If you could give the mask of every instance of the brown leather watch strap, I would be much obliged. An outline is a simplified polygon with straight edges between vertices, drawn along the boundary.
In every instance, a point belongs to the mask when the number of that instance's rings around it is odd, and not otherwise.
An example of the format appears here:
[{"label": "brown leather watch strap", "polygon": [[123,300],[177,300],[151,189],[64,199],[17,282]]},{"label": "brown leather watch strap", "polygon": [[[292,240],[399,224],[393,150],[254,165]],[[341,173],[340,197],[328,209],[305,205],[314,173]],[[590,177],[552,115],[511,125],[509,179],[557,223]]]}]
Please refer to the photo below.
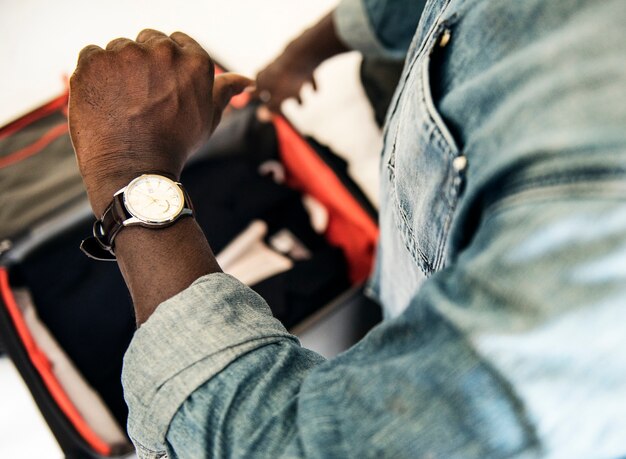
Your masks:
[{"label": "brown leather watch strap", "polygon": [[115,261],[116,257],[114,251],[114,242],[115,238],[123,226],[123,223],[129,216],[126,211],[123,202],[123,192],[115,195],[111,203],[105,211],[101,220],[96,220],[93,225],[93,236],[85,239],[80,243],[80,249],[89,257],[101,261]]},{"label": "brown leather watch strap", "polygon": [[[81,242],[80,249],[89,257],[97,260],[106,261],[115,261],[114,244],[115,238],[119,232],[124,226],[124,222],[131,217],[124,204],[124,193],[119,192],[115,194],[111,203],[104,212],[102,219],[95,221],[93,225],[93,236],[87,238]],[[170,226],[179,218],[185,216],[193,216],[194,210],[190,199],[184,187],[177,183],[180,187],[183,193],[185,203],[183,212],[173,221],[155,228]]]},{"label": "brown leather watch strap", "polygon": [[101,231],[103,235],[103,240],[100,242],[104,242],[105,246],[113,248],[114,244],[114,240],[118,233],[123,228],[123,224],[130,216],[126,210],[123,201],[123,192],[115,195],[109,207],[105,211],[101,220]]}]

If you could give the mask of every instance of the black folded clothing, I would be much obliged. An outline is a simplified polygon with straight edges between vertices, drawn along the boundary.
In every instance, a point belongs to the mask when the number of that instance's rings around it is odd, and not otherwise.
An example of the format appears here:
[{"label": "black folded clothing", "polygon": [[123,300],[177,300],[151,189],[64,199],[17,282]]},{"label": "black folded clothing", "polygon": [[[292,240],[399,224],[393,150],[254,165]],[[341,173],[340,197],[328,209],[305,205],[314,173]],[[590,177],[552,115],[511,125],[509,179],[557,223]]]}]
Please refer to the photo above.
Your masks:
[{"label": "black folded clothing", "polygon": [[[304,246],[309,255],[304,259],[294,259],[292,269],[263,280],[253,287],[266,298],[275,316],[290,328],[350,286],[346,262],[341,250],[333,247],[311,227],[309,215],[304,207],[300,193],[259,174],[259,165],[264,161],[278,158],[276,142],[267,141],[267,137],[273,135],[272,125],[256,125],[251,131],[265,138],[261,143],[256,136],[248,135],[244,144],[248,151],[216,155],[206,154],[199,157],[183,172],[182,180],[196,209],[197,218],[216,254],[254,221],[262,219],[268,226],[266,241],[269,247],[272,236],[286,230]],[[135,330],[132,302],[116,263],[95,262],[84,256],[78,248],[81,239],[91,232],[91,222],[85,222],[49,240],[12,269],[12,283],[27,286],[31,293],[41,319],[89,383],[99,394],[121,425],[125,425],[127,414],[120,381],[122,358]],[[253,117],[252,108],[232,116]]]}]

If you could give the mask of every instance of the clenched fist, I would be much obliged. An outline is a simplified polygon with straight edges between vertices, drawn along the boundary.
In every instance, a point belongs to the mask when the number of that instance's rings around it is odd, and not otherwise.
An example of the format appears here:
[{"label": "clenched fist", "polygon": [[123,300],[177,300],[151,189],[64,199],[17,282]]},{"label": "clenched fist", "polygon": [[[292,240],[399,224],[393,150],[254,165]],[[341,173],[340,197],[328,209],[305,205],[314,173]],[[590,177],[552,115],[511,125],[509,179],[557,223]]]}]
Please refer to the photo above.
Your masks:
[{"label": "clenched fist", "polygon": [[210,57],[196,41],[180,31],[168,36],[156,30],[146,29],[138,34],[136,41],[121,38],[111,41],[105,49],[92,45],[85,47],[79,55],[77,67],[70,81],[69,125],[71,137],[82,176],[95,214],[99,218],[117,190],[142,173],[155,172],[177,179],[187,158],[202,142],[206,141],[219,122],[223,110],[232,96],[238,94],[252,83],[248,78],[233,74],[225,74],[214,78],[214,65]]}]

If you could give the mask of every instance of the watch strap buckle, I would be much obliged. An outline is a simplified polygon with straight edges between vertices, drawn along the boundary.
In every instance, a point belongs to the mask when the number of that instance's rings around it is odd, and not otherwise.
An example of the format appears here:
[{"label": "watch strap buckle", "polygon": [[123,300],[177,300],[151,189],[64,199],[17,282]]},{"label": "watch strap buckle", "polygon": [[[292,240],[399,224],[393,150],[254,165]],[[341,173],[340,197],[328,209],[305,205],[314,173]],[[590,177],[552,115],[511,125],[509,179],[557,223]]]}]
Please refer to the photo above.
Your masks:
[{"label": "watch strap buckle", "polygon": [[102,223],[100,220],[96,220],[93,225],[93,235],[83,240],[80,245],[81,251],[90,258],[100,261],[116,261],[116,257],[112,247],[106,244],[102,239],[104,235],[102,228]]},{"label": "watch strap buckle", "polygon": [[155,223],[148,221],[143,221],[127,209],[124,200],[126,191],[136,181],[151,174],[144,174],[134,180],[127,186],[115,193],[112,201],[103,213],[102,218],[95,221],[92,230],[93,235],[83,240],[80,245],[81,251],[91,259],[106,261],[115,261],[114,242],[117,235],[123,227],[137,225],[149,228],[163,228],[169,226],[182,217],[194,215],[193,207],[186,191],[182,185],[165,176],[160,177],[172,182],[182,191],[183,199],[183,209],[170,221],[164,221],[160,223]]}]

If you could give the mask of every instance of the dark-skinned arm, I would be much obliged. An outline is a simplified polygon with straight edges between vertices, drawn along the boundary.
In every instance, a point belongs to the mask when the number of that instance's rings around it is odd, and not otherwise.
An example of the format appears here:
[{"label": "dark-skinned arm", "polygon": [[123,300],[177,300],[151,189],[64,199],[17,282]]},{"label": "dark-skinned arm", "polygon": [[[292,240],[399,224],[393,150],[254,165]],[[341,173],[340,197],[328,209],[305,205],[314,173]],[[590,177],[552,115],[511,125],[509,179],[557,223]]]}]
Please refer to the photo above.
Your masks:
[{"label": "dark-skinned arm", "polygon": [[[122,38],[111,41],[105,49],[92,45],[83,49],[70,82],[70,132],[80,169],[94,213],[99,219],[116,192],[142,173],[155,172],[178,180],[186,159],[214,130],[229,99],[251,83],[247,78],[233,74],[221,75],[215,78],[213,64],[209,56],[196,41],[180,32],[168,36],[158,31],[147,29],[140,33],[135,41]],[[119,266],[132,296],[138,324],[144,323],[160,303],[186,288],[202,275],[221,271],[202,231],[193,219],[183,218],[169,228],[156,230],[134,227],[124,228],[116,239],[116,252]]]},{"label": "dark-skinned arm", "polygon": [[317,23],[288,44],[284,51],[271,63],[257,75],[257,94],[268,97],[265,101],[270,110],[278,112],[283,101],[292,97],[301,102],[299,94],[302,87],[305,83],[310,83],[316,90],[316,85],[313,72],[324,61],[336,55],[351,50],[341,40],[337,33],[332,12],[325,16]]}]

